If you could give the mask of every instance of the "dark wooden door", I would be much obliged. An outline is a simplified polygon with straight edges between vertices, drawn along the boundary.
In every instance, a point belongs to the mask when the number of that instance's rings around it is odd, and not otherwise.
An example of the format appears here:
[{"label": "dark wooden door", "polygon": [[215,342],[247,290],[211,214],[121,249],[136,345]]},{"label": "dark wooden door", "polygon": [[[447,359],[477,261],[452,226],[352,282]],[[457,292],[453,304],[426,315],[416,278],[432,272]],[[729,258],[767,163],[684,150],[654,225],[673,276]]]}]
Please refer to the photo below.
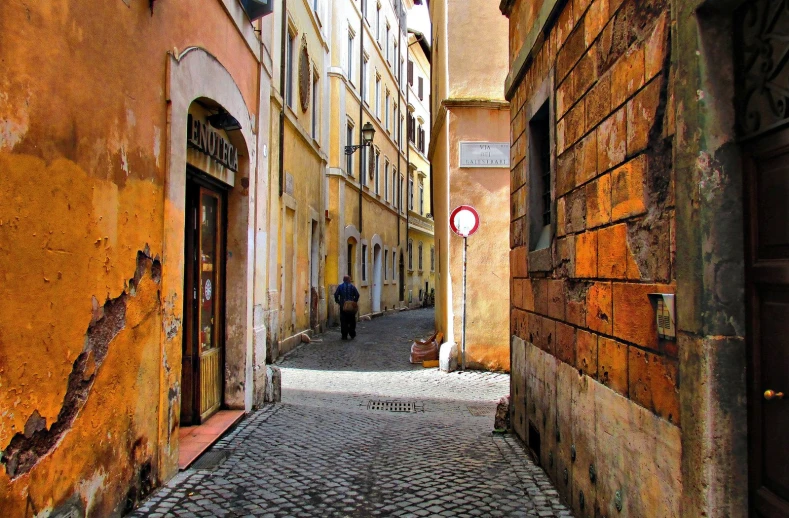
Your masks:
[{"label": "dark wooden door", "polygon": [[190,175],[186,185],[184,316],[182,359],[182,388],[181,423],[187,425],[199,424],[219,409],[222,403],[223,387],[224,304],[225,236],[225,191],[212,188],[211,182],[196,175]]},{"label": "dark wooden door", "polygon": [[745,177],[747,236],[747,288],[749,367],[749,450],[750,499],[752,515],[767,518],[789,518],[789,373],[789,129],[760,139],[746,147]]}]

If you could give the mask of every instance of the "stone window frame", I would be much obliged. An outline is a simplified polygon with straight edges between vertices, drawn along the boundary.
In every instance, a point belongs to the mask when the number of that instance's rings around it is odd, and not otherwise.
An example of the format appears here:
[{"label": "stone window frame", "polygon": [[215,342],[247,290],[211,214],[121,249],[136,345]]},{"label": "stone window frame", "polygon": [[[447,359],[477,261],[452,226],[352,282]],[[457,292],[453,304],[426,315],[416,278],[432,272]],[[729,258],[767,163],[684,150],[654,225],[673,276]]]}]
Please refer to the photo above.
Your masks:
[{"label": "stone window frame", "polygon": [[[550,151],[551,214],[550,243],[547,247],[539,250],[529,250],[529,272],[550,272],[552,268],[552,243],[555,238],[557,221],[556,220],[555,185],[556,173],[556,146],[555,142],[556,132],[554,85],[554,71],[552,67],[548,72],[546,77],[536,90],[531,98],[524,105],[524,116],[527,121],[531,121],[541,108],[548,102],[548,120]],[[531,209],[533,198],[541,194],[531,189],[532,177],[535,173],[531,170],[530,163],[531,152],[527,152],[525,159],[527,173],[526,186],[529,197],[528,205]],[[534,217],[540,218],[539,222],[541,226],[542,212],[534,216],[529,209],[526,216],[529,224],[526,230],[526,243],[531,244],[531,224]],[[525,129],[527,140],[531,146],[530,126],[527,122]]]}]

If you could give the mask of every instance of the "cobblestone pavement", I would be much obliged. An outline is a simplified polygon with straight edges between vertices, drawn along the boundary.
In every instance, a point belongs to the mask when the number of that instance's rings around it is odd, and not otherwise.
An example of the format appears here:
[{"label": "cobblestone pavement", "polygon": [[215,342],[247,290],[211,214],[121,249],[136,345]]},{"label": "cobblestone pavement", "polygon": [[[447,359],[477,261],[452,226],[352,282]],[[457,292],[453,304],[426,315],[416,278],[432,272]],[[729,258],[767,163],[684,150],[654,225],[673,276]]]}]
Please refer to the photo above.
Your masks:
[{"label": "cobblestone pavement", "polygon": [[[213,469],[190,469],[180,473],[139,508],[133,516],[194,516],[335,517],[398,516],[483,517],[506,516],[536,517],[571,516],[543,471],[530,461],[519,441],[510,435],[492,435],[496,401],[510,390],[508,374],[473,372],[447,374],[407,363],[411,339],[432,334],[433,312],[417,309],[358,323],[356,340],[342,342],[338,330],[331,330],[281,359],[283,398],[280,404],[267,406],[249,415],[236,429],[216,444],[210,454],[227,458]],[[367,409],[370,400],[414,402],[423,409],[411,414]]]}]

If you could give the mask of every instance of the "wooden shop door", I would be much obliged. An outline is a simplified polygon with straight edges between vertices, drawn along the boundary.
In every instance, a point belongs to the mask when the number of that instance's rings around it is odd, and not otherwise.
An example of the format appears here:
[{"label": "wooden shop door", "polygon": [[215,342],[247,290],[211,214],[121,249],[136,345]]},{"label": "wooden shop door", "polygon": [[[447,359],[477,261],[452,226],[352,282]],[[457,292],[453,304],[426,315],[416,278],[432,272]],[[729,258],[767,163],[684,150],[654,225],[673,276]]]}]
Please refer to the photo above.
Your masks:
[{"label": "wooden shop door", "polygon": [[752,515],[766,518],[789,517],[789,447],[786,442],[789,432],[789,129],[759,139],[747,146],[745,162],[746,250],[746,307],[748,312],[749,456],[750,499]]},{"label": "wooden shop door", "polygon": [[186,424],[200,424],[222,406],[224,361],[224,303],[225,239],[226,220],[225,215],[225,192],[211,187],[211,183],[196,176],[191,176],[187,183],[185,246],[185,285],[181,423]]}]

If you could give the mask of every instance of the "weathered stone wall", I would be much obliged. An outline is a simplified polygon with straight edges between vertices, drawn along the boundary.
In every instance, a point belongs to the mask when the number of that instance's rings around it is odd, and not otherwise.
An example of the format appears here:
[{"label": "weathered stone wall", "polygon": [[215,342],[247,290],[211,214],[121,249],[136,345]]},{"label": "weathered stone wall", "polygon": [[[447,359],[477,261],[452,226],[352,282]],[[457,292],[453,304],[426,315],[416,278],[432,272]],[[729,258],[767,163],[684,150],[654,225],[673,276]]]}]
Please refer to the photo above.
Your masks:
[{"label": "weathered stone wall", "polygon": [[[532,26],[519,29],[534,33],[516,39],[524,45],[511,51],[513,67],[506,83],[511,104],[512,166],[511,185],[511,319],[513,379],[513,428],[532,448],[578,516],[678,516],[682,483],[680,473],[681,450],[678,342],[659,340],[649,293],[674,293],[674,201],[672,161],[673,116],[670,71],[670,17],[668,0],[577,0],[543,2]],[[552,236],[549,250],[529,251],[529,121],[545,99],[550,101]],[[518,11],[518,1],[501,3],[505,15]]]}]

